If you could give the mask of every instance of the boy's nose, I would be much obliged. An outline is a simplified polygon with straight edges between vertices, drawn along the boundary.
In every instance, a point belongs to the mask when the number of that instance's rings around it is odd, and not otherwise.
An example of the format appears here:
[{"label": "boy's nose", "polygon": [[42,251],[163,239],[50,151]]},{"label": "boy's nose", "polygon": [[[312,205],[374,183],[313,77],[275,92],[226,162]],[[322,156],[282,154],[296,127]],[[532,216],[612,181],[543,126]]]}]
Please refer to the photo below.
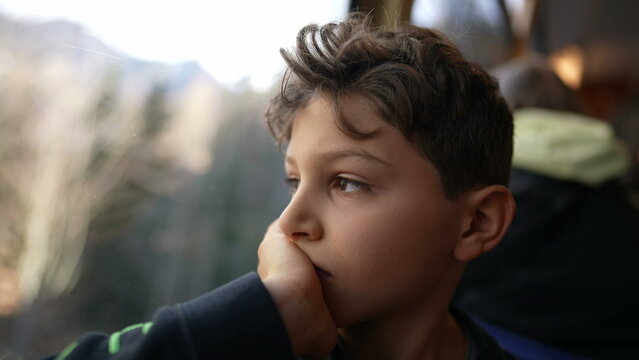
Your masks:
[{"label": "boy's nose", "polygon": [[318,210],[306,196],[298,190],[280,216],[279,223],[282,232],[292,240],[319,240],[322,236],[322,228],[317,214]]}]

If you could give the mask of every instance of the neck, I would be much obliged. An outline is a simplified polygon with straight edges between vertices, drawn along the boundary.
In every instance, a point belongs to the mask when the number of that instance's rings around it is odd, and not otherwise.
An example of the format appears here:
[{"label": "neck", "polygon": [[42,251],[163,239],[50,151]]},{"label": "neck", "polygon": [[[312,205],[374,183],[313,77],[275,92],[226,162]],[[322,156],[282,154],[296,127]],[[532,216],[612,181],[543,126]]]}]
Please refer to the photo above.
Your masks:
[{"label": "neck", "polygon": [[[339,334],[348,359],[356,360],[363,359],[395,359],[399,360],[430,359],[464,359],[466,355],[466,341],[462,331],[448,310],[449,304],[456,285],[463,269],[459,271],[451,271],[453,279],[441,279],[439,286],[432,287],[430,293],[439,296],[428,296],[417,301],[413,301],[412,305],[404,306],[401,310],[339,329]],[[452,286],[441,286],[446,284],[452,284]]]}]

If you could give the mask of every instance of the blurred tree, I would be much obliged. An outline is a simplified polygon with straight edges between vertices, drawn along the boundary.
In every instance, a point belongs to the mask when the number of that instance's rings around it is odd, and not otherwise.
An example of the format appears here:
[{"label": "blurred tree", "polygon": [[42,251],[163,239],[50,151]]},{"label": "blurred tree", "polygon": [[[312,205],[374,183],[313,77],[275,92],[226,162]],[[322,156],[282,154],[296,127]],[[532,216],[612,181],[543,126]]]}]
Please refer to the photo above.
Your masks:
[{"label": "blurred tree", "polygon": [[183,301],[208,291],[244,273],[255,270],[256,262],[256,249],[268,224],[277,217],[286,201],[287,193],[281,181],[282,158],[270,138],[262,121],[265,100],[262,94],[246,93],[226,93],[222,101],[225,105],[220,127],[212,145],[213,164],[205,173],[189,180],[170,198],[158,199],[154,209],[145,219],[149,231],[146,236],[152,241],[151,245],[162,261],[154,269],[152,299],[161,303],[171,303]]},{"label": "blurred tree", "polygon": [[171,116],[168,110],[168,107],[166,103],[167,99],[167,84],[160,82],[153,83],[153,85],[147,97],[143,112],[144,130],[143,135],[147,138],[151,139],[158,135],[166,124]]},{"label": "blurred tree", "polygon": [[[237,97],[227,102],[229,111],[225,122],[219,132],[214,151],[215,157],[213,170],[207,176],[208,192],[214,201],[203,204],[203,208],[214,215],[211,220],[217,224],[215,237],[221,242],[223,251],[218,253],[221,263],[213,277],[216,284],[221,284],[247,271],[256,269],[256,250],[266,228],[279,214],[284,207],[288,198],[287,190],[283,182],[283,159],[263,124],[262,110],[265,102],[256,103],[255,94],[249,93],[242,97]],[[252,110],[248,113],[245,107],[252,103]]]},{"label": "blurred tree", "polygon": [[[81,49],[102,47],[78,26],[67,26],[61,22],[54,23],[56,37],[48,37],[47,25],[14,24],[0,17],[0,28],[10,29],[0,35],[0,56],[3,64],[12,59],[12,67],[0,69],[0,229],[0,284],[21,284],[11,288],[12,294],[0,293],[0,311],[11,310],[0,315],[0,358],[7,348],[29,358],[56,350],[89,329],[112,331],[144,318],[149,309],[158,305],[159,299],[153,299],[154,277],[164,275],[158,269],[170,263],[165,258],[176,258],[170,247],[180,243],[180,231],[171,228],[176,222],[162,222],[175,216],[175,204],[187,204],[181,199],[190,182],[195,177],[192,164],[183,161],[212,137],[216,127],[210,111],[218,85],[196,64],[175,67],[125,58],[104,57]],[[171,133],[180,117],[190,120],[169,154],[180,153],[180,146],[188,143],[190,153],[182,157],[168,157],[163,139],[177,137]],[[184,218],[181,230],[190,228],[189,217]],[[191,191],[189,197],[199,201],[199,193]],[[21,311],[7,301],[23,303]],[[185,278],[172,276],[177,284]],[[207,161],[198,161],[200,167],[208,165]]]}]

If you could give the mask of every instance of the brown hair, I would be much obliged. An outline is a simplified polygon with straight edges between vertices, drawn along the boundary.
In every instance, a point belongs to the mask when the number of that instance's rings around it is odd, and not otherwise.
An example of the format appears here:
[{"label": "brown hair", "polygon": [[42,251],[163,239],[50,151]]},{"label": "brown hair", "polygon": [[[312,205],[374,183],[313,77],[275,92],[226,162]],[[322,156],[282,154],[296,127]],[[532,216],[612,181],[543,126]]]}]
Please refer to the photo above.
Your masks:
[{"label": "brown hair", "polygon": [[438,169],[446,196],[452,200],[475,185],[508,184],[512,152],[512,116],[504,100],[499,94],[497,82],[478,66],[465,60],[458,49],[443,35],[437,31],[409,26],[400,31],[385,31],[371,26],[369,17],[356,13],[348,16],[344,21],[320,26],[310,24],[299,31],[295,48],[291,51],[279,50],[288,65],[279,93],[272,99],[266,114],[268,127],[280,144],[290,139],[292,122],[296,111],[306,105],[314,94],[319,92],[331,96],[337,115],[337,125],[344,133],[355,138],[363,138],[373,135],[360,132],[351,125],[340,109],[340,103],[346,94],[357,94],[369,99],[386,121],[400,130]]}]

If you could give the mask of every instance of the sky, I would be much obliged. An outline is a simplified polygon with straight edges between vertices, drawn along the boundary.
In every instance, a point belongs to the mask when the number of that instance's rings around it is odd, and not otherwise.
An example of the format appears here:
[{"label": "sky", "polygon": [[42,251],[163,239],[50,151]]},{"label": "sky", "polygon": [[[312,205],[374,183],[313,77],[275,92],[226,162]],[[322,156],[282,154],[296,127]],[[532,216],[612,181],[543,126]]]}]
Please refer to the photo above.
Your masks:
[{"label": "sky", "polygon": [[267,89],[285,65],[279,54],[279,48],[292,46],[297,32],[302,26],[312,22],[323,23],[341,18],[348,10],[348,0],[230,0],[226,1],[212,0],[166,0],[162,1],[138,0],[81,1],[77,0],[0,0],[0,11],[22,18],[41,20],[64,18],[83,24],[98,37],[117,50],[137,58],[172,63],[191,60],[199,62],[218,81],[230,85],[248,79],[251,86],[257,89]]}]

